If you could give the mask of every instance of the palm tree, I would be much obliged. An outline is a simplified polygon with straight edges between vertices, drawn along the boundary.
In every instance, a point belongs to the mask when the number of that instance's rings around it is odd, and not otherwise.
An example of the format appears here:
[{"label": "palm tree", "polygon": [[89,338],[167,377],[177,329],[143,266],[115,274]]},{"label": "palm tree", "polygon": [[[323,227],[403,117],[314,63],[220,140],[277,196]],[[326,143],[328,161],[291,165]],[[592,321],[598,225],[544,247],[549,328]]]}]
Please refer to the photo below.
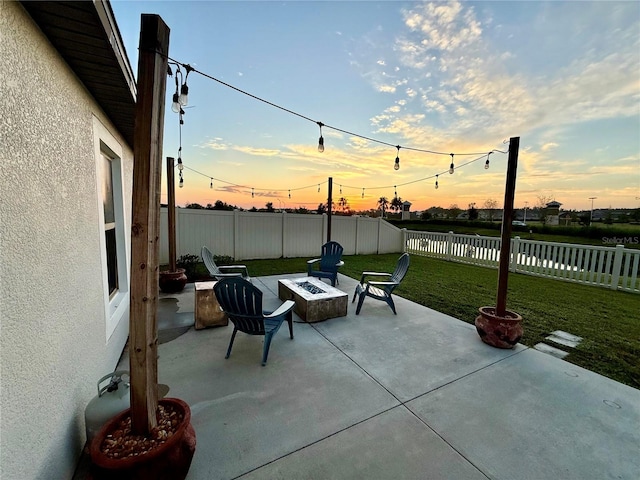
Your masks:
[{"label": "palm tree", "polygon": [[394,212],[398,212],[402,211],[403,203],[402,199],[396,195],[391,202],[391,208]]},{"label": "palm tree", "polygon": [[382,217],[384,218],[385,212],[386,211],[388,206],[389,206],[389,202],[387,198],[383,196],[381,197],[380,197],[377,203],[377,207],[378,206],[382,213]]},{"label": "palm tree", "polygon": [[343,213],[347,210],[348,206],[348,200],[344,197],[340,197],[338,204],[341,209],[342,213]]}]

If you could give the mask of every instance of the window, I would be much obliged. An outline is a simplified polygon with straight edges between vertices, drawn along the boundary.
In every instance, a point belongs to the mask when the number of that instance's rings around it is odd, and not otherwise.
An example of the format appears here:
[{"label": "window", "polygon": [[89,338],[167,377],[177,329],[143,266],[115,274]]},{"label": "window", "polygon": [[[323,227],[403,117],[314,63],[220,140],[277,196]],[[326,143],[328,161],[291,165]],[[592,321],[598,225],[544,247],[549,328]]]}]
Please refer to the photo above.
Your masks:
[{"label": "window", "polygon": [[100,258],[102,284],[104,295],[105,329],[107,343],[117,329],[121,336],[125,327],[117,328],[128,321],[129,309],[129,279],[130,243],[127,233],[130,229],[126,216],[125,185],[128,180],[127,170],[123,155],[127,155],[121,144],[101,121],[95,117],[93,122],[96,174],[98,223],[99,245],[96,255]]},{"label": "window", "polygon": [[108,286],[110,298],[114,295],[118,289],[118,260],[117,249],[116,226],[114,204],[113,174],[112,159],[103,153],[101,153],[102,159],[102,173],[101,177],[102,183],[102,195],[104,215],[105,245],[106,251]]}]

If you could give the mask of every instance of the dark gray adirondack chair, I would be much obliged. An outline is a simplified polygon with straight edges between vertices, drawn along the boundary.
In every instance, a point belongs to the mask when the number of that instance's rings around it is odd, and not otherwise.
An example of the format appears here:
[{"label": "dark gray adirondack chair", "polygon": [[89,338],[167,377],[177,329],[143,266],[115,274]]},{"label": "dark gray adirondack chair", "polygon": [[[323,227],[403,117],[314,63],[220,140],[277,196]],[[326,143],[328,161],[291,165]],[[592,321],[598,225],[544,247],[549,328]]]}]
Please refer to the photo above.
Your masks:
[{"label": "dark gray adirondack chair", "polygon": [[[335,287],[337,280],[337,273],[339,268],[345,264],[341,259],[343,248],[339,243],[332,241],[323,244],[321,252],[321,258],[314,259],[307,261],[308,276],[311,276],[321,278],[327,278],[331,281],[331,285]],[[314,266],[319,263],[318,269],[314,269]]]},{"label": "dark gray adirondack chair", "polygon": [[226,278],[219,281],[213,287],[216,297],[222,309],[234,325],[234,328],[225,358],[229,358],[237,331],[252,335],[261,335],[265,337],[263,347],[262,366],[266,365],[272,338],[279,329],[282,323],[286,320],[289,326],[290,338],[293,339],[293,322],[292,311],[295,305],[295,301],[289,300],[283,302],[279,308],[273,312],[262,311],[262,292],[248,281],[239,277],[234,278]]},{"label": "dark gray adirondack chair", "polygon": [[204,245],[201,250],[201,257],[207,268],[211,277],[221,281],[224,278],[242,277],[249,281],[252,279],[249,277],[247,267],[243,265],[218,266],[215,262],[212,252]]},{"label": "dark gray adirondack chair", "polygon": [[[399,259],[396,267],[393,273],[363,272],[359,283],[356,288],[352,302],[353,304],[358,296],[358,302],[356,311],[356,315],[359,314],[363,303],[366,297],[370,297],[379,300],[385,301],[390,307],[395,315],[396,313],[395,305],[392,297],[392,293],[402,280],[408,271],[410,261],[408,253],[404,253]],[[364,278],[369,276],[372,277],[387,277],[387,280],[381,281],[368,281]]]}]

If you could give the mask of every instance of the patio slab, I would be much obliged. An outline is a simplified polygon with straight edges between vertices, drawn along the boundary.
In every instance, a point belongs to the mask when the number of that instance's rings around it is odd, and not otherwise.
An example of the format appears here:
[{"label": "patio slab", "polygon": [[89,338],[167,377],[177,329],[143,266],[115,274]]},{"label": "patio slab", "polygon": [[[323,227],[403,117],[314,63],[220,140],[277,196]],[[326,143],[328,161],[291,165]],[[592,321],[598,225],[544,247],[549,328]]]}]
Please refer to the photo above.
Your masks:
[{"label": "patio slab", "polygon": [[638,451],[640,444],[640,391],[533,349],[529,349],[408,403],[407,407],[413,411],[449,444],[476,465],[491,479],[533,480],[559,478],[566,479],[637,479],[640,466]]},{"label": "patio slab", "polygon": [[[188,285],[186,291],[165,299],[159,309],[160,331],[183,332],[159,346],[159,382],[170,386],[169,396],[184,399],[190,405],[198,445],[187,480],[245,479],[379,479],[400,478],[477,479],[564,479],[637,478],[640,462],[637,451],[640,440],[640,391],[522,345],[513,350],[499,350],[482,343],[473,326],[396,296],[397,317],[385,303],[367,299],[360,315],[355,316],[355,304],[349,303],[347,316],[308,325],[295,316],[294,339],[290,341],[286,325],[274,337],[266,367],[260,365],[263,338],[238,333],[230,359],[224,360],[233,325],[197,330],[193,328],[194,299]],[[277,279],[306,276],[302,274],[254,278],[254,284],[263,291],[265,309],[279,306]],[[339,288],[352,296],[357,281],[339,274]],[[128,369],[126,351],[117,367]],[[73,479],[84,479],[84,470],[80,467]]]},{"label": "patio slab", "polygon": [[283,458],[239,478],[246,480],[271,479],[381,479],[427,479],[486,480],[485,476],[469,462],[451,448],[439,437],[404,407],[399,406]]}]

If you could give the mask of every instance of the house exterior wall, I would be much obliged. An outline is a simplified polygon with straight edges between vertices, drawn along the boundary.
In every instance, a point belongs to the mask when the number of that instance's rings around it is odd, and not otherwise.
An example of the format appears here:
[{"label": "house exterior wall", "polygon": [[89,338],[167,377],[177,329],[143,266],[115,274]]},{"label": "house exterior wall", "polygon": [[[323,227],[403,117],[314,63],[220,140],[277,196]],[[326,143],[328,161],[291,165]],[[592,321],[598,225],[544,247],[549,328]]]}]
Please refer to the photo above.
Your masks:
[{"label": "house exterior wall", "polygon": [[[0,478],[56,479],[71,478],[85,442],[84,409],[96,392],[96,380],[116,367],[128,334],[128,294],[110,309],[105,269],[103,213],[96,154],[96,139],[104,140],[111,151],[120,156],[124,225],[124,231],[130,231],[130,222],[133,152],[73,73],[18,2],[0,2],[0,69],[3,73],[0,88],[0,185],[0,231],[1,399]],[[129,255],[129,235],[125,235],[124,251]]]}]

